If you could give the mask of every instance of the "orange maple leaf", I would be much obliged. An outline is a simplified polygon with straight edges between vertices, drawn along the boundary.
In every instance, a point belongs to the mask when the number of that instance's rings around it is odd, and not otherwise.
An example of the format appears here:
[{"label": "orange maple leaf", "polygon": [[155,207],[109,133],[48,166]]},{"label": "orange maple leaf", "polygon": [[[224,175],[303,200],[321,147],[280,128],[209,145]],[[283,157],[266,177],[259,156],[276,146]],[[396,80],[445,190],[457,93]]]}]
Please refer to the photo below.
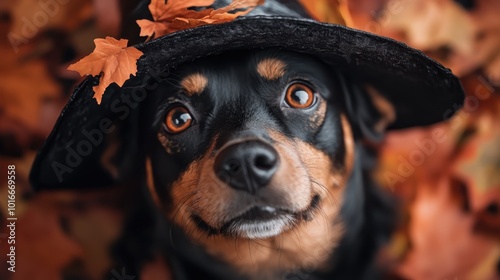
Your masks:
[{"label": "orange maple leaf", "polygon": [[154,21],[143,19],[136,21],[141,29],[140,36],[146,36],[156,38],[174,31],[168,28],[169,24],[175,17],[193,15],[196,11],[187,9],[193,7],[204,7],[212,5],[216,0],[183,0],[179,1],[173,0],[168,0],[165,4],[165,0],[152,0],[148,6]]},{"label": "orange maple leaf", "polygon": [[150,38],[157,38],[173,32],[203,25],[221,23],[232,21],[239,16],[246,14],[259,5],[263,4],[265,0],[235,0],[227,6],[216,10],[211,8],[198,11],[193,10],[188,8],[195,7],[204,7],[212,5],[215,0],[170,0],[165,4],[164,0],[152,0],[149,6],[148,6],[153,16],[154,21],[144,20],[136,20],[141,29],[140,36],[147,36]]},{"label": "orange maple leaf", "polygon": [[[231,21],[235,19],[240,16],[244,15],[250,12],[255,7],[264,3],[264,0],[236,0],[227,6],[216,10],[212,10],[209,14],[200,18],[176,17],[171,24],[170,28],[174,30],[181,30],[209,24],[222,23]],[[242,10],[244,11],[233,12],[237,10]]]},{"label": "orange maple leaf", "polygon": [[122,86],[124,82],[130,78],[130,75],[135,75],[137,71],[136,61],[144,54],[141,51],[133,47],[127,47],[128,40],[124,39],[117,40],[111,37],[107,37],[104,39],[99,38],[94,40],[96,46],[93,53],[70,65],[67,69],[79,72],[81,76],[88,75],[97,76],[101,73],[99,85],[93,87],[94,93],[94,97],[100,105],[105,89],[112,83],[116,83],[118,86]]}]

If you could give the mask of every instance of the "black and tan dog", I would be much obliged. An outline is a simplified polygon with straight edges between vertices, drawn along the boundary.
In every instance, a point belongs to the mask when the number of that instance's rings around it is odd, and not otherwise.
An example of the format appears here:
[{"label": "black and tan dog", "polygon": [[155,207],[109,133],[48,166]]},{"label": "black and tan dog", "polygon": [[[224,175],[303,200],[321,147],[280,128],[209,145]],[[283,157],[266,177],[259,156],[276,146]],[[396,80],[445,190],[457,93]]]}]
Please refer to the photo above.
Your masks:
[{"label": "black and tan dog", "polygon": [[[382,133],[386,126],[395,119],[391,104],[373,90],[361,87],[312,56],[288,52],[268,50],[264,51],[230,53],[201,60],[180,67],[156,90],[150,94],[149,111],[143,122],[150,130],[145,133],[149,136],[148,166],[151,190],[167,218],[181,228],[188,237],[215,258],[224,262],[255,279],[279,279],[281,275],[295,271],[332,270],[336,261],[341,269],[348,268],[341,264],[351,258],[356,260],[351,265],[350,277],[365,272],[360,258],[372,259],[380,242],[388,238],[392,215],[379,190],[366,181],[362,155],[365,151],[355,147],[362,134],[360,125],[374,134]],[[338,253],[340,246],[346,253]]]},{"label": "black and tan dog", "polygon": [[158,254],[169,264],[174,279],[376,279],[377,275],[374,263],[377,251],[390,235],[395,220],[391,200],[370,179],[374,156],[365,143],[380,141],[386,130],[431,124],[450,117],[462,104],[463,92],[458,81],[451,73],[418,52],[396,42],[336,25],[322,24],[306,18],[295,1],[269,1],[247,16],[229,23],[189,29],[137,46],[144,54],[137,63],[139,71],[120,88],[115,83],[108,87],[99,106],[92,97],[98,78],[90,77],[78,87],[34,163],[30,179],[36,190],[76,190],[103,189],[118,185],[126,195],[127,222],[123,226],[122,235],[112,246],[113,267],[123,267],[138,277],[144,264]]}]

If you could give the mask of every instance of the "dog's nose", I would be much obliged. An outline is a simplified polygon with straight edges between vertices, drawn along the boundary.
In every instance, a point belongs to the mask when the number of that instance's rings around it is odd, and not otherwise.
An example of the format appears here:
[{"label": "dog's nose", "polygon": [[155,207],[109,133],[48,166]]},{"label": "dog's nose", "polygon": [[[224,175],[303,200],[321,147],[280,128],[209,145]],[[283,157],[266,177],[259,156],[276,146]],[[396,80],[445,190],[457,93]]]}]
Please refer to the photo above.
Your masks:
[{"label": "dog's nose", "polygon": [[275,149],[270,145],[260,141],[248,141],[248,142],[233,144],[223,149],[217,156],[215,160],[214,167],[215,172],[220,179],[234,189],[255,193],[259,189],[265,186],[270,180],[275,173],[277,169],[279,161],[279,157]]}]

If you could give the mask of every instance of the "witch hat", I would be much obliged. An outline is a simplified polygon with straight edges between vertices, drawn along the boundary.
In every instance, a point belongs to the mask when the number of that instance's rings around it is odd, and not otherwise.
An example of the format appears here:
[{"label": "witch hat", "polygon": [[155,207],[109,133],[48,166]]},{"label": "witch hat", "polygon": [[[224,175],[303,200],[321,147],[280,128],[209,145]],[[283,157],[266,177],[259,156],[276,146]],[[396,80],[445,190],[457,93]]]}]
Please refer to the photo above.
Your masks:
[{"label": "witch hat", "polygon": [[[275,48],[312,55],[341,71],[373,86],[392,104],[396,111],[396,119],[387,129],[398,129],[432,124],[449,118],[462,106],[464,95],[460,82],[449,70],[427,57],[421,52],[396,41],[336,24],[322,23],[309,18],[296,1],[266,0],[264,4],[257,7],[247,14],[227,23],[206,25],[175,32],[136,46],[143,54],[137,62],[137,74],[129,79],[122,87],[112,84],[106,90],[100,105],[96,104],[92,87],[99,82],[99,77],[89,77],[78,86],[60,116],[52,132],[39,152],[30,175],[31,184],[36,190],[55,189],[88,189],[126,182],[142,157],[138,118],[141,104],[137,108],[128,106],[119,107],[120,102],[134,94],[148,89],[148,84],[177,66],[197,59],[230,51]],[[229,5],[229,0],[217,0],[213,8]],[[110,164],[105,158],[113,158]],[[114,147],[117,138],[120,144]]]}]

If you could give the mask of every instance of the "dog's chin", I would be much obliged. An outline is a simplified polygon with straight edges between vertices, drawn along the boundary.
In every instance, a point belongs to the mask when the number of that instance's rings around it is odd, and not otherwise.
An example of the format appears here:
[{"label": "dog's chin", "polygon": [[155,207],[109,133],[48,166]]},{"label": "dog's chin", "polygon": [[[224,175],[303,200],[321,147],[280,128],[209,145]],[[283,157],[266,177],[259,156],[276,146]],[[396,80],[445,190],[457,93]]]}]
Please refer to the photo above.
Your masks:
[{"label": "dog's chin", "polygon": [[209,225],[199,216],[193,214],[193,220],[200,230],[204,231],[210,235],[220,235],[232,238],[257,239],[263,239],[275,237],[292,228],[300,222],[312,220],[315,212],[319,208],[320,200],[320,195],[315,195],[312,199],[309,205],[305,210],[297,212],[270,206],[258,206],[254,207],[240,215],[231,219],[223,224],[223,226],[217,229]]}]

